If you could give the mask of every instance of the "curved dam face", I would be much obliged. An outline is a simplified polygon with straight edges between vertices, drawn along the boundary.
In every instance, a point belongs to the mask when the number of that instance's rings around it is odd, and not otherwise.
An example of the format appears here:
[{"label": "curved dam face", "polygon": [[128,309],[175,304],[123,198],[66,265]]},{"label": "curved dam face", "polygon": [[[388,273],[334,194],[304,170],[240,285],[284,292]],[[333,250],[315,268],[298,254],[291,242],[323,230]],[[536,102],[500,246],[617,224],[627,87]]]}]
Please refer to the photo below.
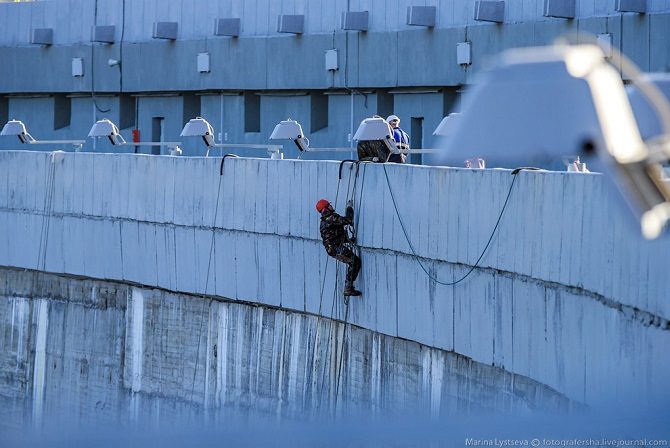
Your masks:
[{"label": "curved dam face", "polygon": [[[667,299],[668,240],[648,244],[611,206],[600,176],[549,172],[520,172],[513,185],[510,171],[365,164],[355,168],[335,162],[240,159],[186,158],[111,154],[2,152],[0,158],[0,267],[5,290],[2,297],[4,397],[17,403],[29,398],[23,414],[37,420],[62,406],[90,410],[97,402],[102,414],[127,410],[164,417],[233,407],[286,416],[334,411],[351,406],[382,411],[405,405],[436,414],[465,409],[517,410],[589,407],[634,399],[642,402],[667,393],[669,383],[670,303]],[[314,202],[328,197],[341,212],[346,199],[355,199],[363,270],[357,284],[364,295],[345,306],[341,296],[343,269],[326,256],[320,241]],[[82,398],[56,406],[50,387]],[[509,201],[487,251],[476,266],[509,194]],[[441,284],[456,281],[472,270],[466,279],[448,287]]]},{"label": "curved dam face", "polygon": [[576,405],[551,389],[532,380],[454,354],[321,317],[234,302],[111,283],[29,272],[3,270],[0,303],[3,361],[1,375],[3,425],[20,426],[37,422],[65,419],[71,424],[146,421],[176,422],[201,419],[222,420],[231,415],[274,416],[290,420],[371,412],[385,415],[395,412],[411,412],[432,416],[483,411],[567,410]]}]

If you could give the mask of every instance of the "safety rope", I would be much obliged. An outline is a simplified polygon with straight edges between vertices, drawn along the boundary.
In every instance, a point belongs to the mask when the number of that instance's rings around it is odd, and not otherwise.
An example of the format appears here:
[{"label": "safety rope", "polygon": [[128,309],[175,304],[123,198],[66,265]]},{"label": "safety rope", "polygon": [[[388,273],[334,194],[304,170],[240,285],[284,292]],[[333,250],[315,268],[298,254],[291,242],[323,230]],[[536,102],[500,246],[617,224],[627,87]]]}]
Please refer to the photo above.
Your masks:
[{"label": "safety rope", "polygon": [[[346,197],[347,206],[350,200],[354,208],[361,207],[362,201],[365,176],[365,163],[363,169],[363,174],[361,177],[361,191],[357,202],[356,195],[358,187],[358,179],[360,171],[360,162],[353,160],[345,160],[340,163],[338,174],[338,178],[337,191],[335,201],[335,208],[337,208],[342,177],[342,169],[345,163],[350,163]],[[344,306],[344,324],[342,338],[336,349],[336,361],[334,410],[336,411],[338,402],[341,379],[343,367],[345,345],[346,341],[349,324],[348,320],[350,305],[349,298],[345,295]],[[335,329],[334,318],[341,315],[339,296],[338,291],[340,275],[344,267],[336,265],[336,272],[331,305],[330,316],[330,327],[328,341],[332,340]],[[331,257],[326,258],[326,267],[324,271],[324,277],[322,281],[319,310],[319,316],[322,312],[323,296],[327,271],[328,263]],[[360,217],[360,211],[356,216],[354,224],[348,228],[353,238],[357,238],[357,227]],[[358,257],[360,255],[357,244],[346,243]],[[324,368],[321,384],[321,390],[320,395],[323,396],[323,391],[326,383],[325,378],[326,371]]]},{"label": "safety rope", "polygon": [[[341,316],[340,303],[339,299],[337,301],[340,281],[340,277],[343,273],[344,267],[337,264],[335,266],[335,282],[333,286],[333,301],[330,310],[330,320],[332,321],[335,316]],[[358,162],[354,160],[352,164],[349,168],[349,178],[347,184],[347,193],[345,197],[346,202],[345,203],[347,207],[356,187],[356,183],[358,175]],[[349,297],[344,295],[344,303],[348,311],[349,308]],[[340,165],[340,179],[342,174],[342,162]],[[348,243],[344,243],[348,247],[352,246]],[[355,167],[356,171],[354,175],[353,171]],[[352,188],[352,178],[353,180],[353,191]]]},{"label": "safety rope", "polygon": [[382,164],[389,191],[396,214],[404,235],[409,246],[413,256],[421,268],[428,277],[435,282],[441,285],[448,286],[456,285],[464,280],[478,267],[480,262],[485,254],[496,232],[507,206],[515,181],[520,170],[530,168],[518,168],[512,171],[513,178],[502,208],[492,232],[483,250],[475,263],[466,274],[459,279],[451,282],[442,281],[430,274],[421,261],[410,239],[405,226],[401,218],[385,165]]},{"label": "safety rope", "polygon": [[55,154],[51,153],[47,169],[46,189],[43,210],[43,216],[40,235],[40,239],[38,255],[37,270],[44,270],[46,263],[46,257],[51,216],[53,207],[53,201],[55,181]]},{"label": "safety rope", "polygon": [[[361,213],[364,195],[363,196],[365,177],[366,165],[373,162],[359,162],[356,174],[356,178],[354,186],[354,190],[352,193],[353,201],[355,208],[359,210],[354,219],[354,224],[350,226],[351,236],[355,242],[354,244],[350,244],[350,249],[360,257],[360,246],[358,246],[358,232]],[[356,201],[356,184],[358,179],[360,166],[362,163],[361,187],[358,201]]]},{"label": "safety rope", "polygon": [[336,381],[334,410],[337,412],[337,408],[339,396],[340,384],[340,380],[342,375],[342,371],[344,356],[344,350],[346,341],[347,333],[349,326],[348,320],[349,310],[350,303],[347,300],[345,307],[345,314],[343,331],[338,360],[339,360],[336,375]]},{"label": "safety rope", "polygon": [[[329,255],[326,259],[326,263],[324,269],[324,276],[321,282],[320,302],[319,309],[319,315],[321,315],[323,300],[323,295],[327,276],[328,266],[330,259]],[[340,175],[337,185],[336,190],[335,206],[337,206],[337,202],[339,197],[339,191],[341,179]],[[336,268],[336,274],[337,272],[337,266]]]},{"label": "safety rope", "polygon": [[[340,186],[342,178],[342,168],[345,163],[352,163],[352,167],[350,167],[350,172],[353,168],[353,165],[357,164],[359,161],[351,160],[344,160],[340,162],[338,174],[338,180],[336,190],[336,195],[334,204],[334,208],[338,209],[337,208],[339,198]],[[326,264],[324,268],[324,276],[321,282],[320,302],[319,309],[319,315],[321,315],[323,302],[323,295],[326,281],[329,262],[331,257],[326,257]],[[349,181],[347,189],[349,191],[351,179],[351,175],[350,173]],[[336,279],[335,288],[337,288],[337,274]],[[336,275],[337,273],[337,264],[336,266]],[[331,318],[332,316],[332,308],[331,310]],[[350,194],[347,192],[347,196]]]},{"label": "safety rope", "polygon": [[[362,204],[364,187],[365,179],[366,168],[367,164],[372,162],[362,162],[363,169],[361,184],[361,188],[358,202],[358,206],[359,210],[362,210]],[[361,214],[360,212],[356,215],[356,220],[354,228],[356,232],[357,234],[358,232],[358,225]]]},{"label": "safety rope", "polygon": [[47,168],[45,188],[45,193],[43,207],[43,211],[38,250],[38,254],[35,272],[33,271],[30,294],[30,299],[34,298],[37,281],[38,273],[46,270],[46,261],[50,223],[50,219],[52,214],[55,183],[55,152],[51,152],[47,160]]},{"label": "safety rope", "polygon": [[[347,202],[354,196],[358,174],[358,161],[352,160],[345,160],[340,163],[338,174],[338,179],[336,196],[335,201],[335,208],[337,208],[342,177],[342,169],[345,163],[351,163],[349,176],[347,186],[347,192],[345,197]],[[333,339],[334,325],[334,317],[340,315],[340,302],[338,299],[338,288],[340,276],[340,271],[344,268],[336,265],[336,269],[334,286],[333,290],[330,314],[330,320],[329,341]],[[344,339],[346,336],[347,323],[349,308],[348,298],[345,296],[345,326],[343,332],[343,340],[339,347],[336,348],[336,353],[340,353],[339,358],[335,358],[340,360],[339,364],[337,367],[335,379],[336,384],[335,393],[335,408],[337,405],[337,401],[342,365],[341,361],[344,348]],[[324,272],[324,277],[322,281],[319,312],[321,316],[323,300],[323,295],[327,273],[328,263],[331,257],[327,257]],[[323,396],[324,387],[326,383],[325,378],[326,371],[324,370],[322,378],[320,395]],[[353,173],[354,167],[357,171]],[[352,178],[353,180],[353,191],[352,188]]]},{"label": "safety rope", "polygon": [[235,154],[227,153],[229,154],[227,154],[223,156],[220,164],[220,168],[219,172],[220,176],[222,176],[224,171],[224,166],[225,160],[227,157],[231,157],[235,158],[239,157]]},{"label": "safety rope", "polygon": [[[237,157],[231,154],[227,154],[222,157],[219,173],[219,180],[217,190],[214,218],[212,226],[212,234],[209,253],[206,278],[203,298],[203,303],[200,315],[204,315],[206,306],[209,305],[210,311],[207,315],[211,314],[212,299],[207,300],[207,295],[213,254],[215,249],[215,243],[216,225],[218,216],[222,182],[223,176],[223,167],[225,159],[227,156]],[[195,365],[192,383],[190,398],[192,400],[194,392],[195,382],[197,374],[197,370],[199,363],[199,358],[202,335],[204,318],[201,318],[199,324],[198,339]]]},{"label": "safety rope", "polygon": [[[358,180],[359,166],[358,161],[350,167],[349,181],[348,183],[347,192],[345,206],[345,211],[350,205],[355,209],[355,194]],[[344,244],[347,248],[355,252],[355,247],[350,243],[350,239],[355,236],[355,229],[352,221],[352,224],[347,226],[346,230],[347,232],[347,240]],[[348,297],[344,296],[345,303],[348,303]],[[352,177],[353,179],[353,190],[352,187]]]},{"label": "safety rope", "polygon": [[[354,224],[350,228],[351,235],[356,243],[346,243],[359,259],[361,255],[357,240],[357,235],[358,223],[361,215],[360,210],[362,203],[365,175],[365,167],[366,163],[363,163],[363,174],[361,177],[361,187],[359,199],[360,200],[356,201],[356,192],[360,170],[360,162],[356,162],[356,171],[354,177],[354,183],[350,195],[348,191],[347,204],[351,199],[353,208],[359,208],[359,212],[356,215]],[[350,305],[349,297],[345,296],[344,304],[345,308],[345,312],[342,337],[339,349],[338,364],[336,372],[335,385],[335,395],[334,410],[336,413],[340,394],[340,387],[344,361],[344,356],[345,346],[347,339],[347,333],[350,326],[348,320]]]},{"label": "safety rope", "polygon": [[[352,207],[355,209],[359,207],[362,199],[357,203],[356,198],[356,193],[358,186],[358,179],[360,171],[360,161],[353,161],[350,171],[346,199],[347,206],[351,203]],[[355,222],[350,225],[347,229],[352,238],[357,238],[357,223],[360,216],[360,212],[356,214]],[[354,244],[348,241],[344,244],[358,256],[360,256],[357,244]],[[347,305],[347,311],[349,301],[347,296],[345,296],[345,305]],[[337,290],[337,281],[335,287]],[[341,168],[340,170],[340,176],[341,174]],[[353,178],[353,184],[351,183]],[[344,269],[343,265],[341,269]],[[361,194],[362,196],[362,189]],[[331,317],[332,319],[332,312]]]},{"label": "safety rope", "polygon": [[[328,340],[332,340],[333,326],[332,317],[334,313],[337,300],[336,297],[337,286],[339,282],[339,272],[337,264],[335,264],[335,286],[334,286],[331,304],[331,318],[330,320],[331,324],[329,330],[329,335]],[[319,315],[322,315],[323,297],[328,270],[329,263],[331,256],[326,256],[326,263],[324,269],[324,275],[321,281],[320,301],[319,308]],[[340,168],[336,190],[335,205],[336,208],[338,203],[341,178],[342,180],[341,172],[342,166],[345,162],[344,161],[340,163]],[[323,396],[323,394],[326,382],[326,369],[324,368],[323,374],[321,380],[320,396]]]}]

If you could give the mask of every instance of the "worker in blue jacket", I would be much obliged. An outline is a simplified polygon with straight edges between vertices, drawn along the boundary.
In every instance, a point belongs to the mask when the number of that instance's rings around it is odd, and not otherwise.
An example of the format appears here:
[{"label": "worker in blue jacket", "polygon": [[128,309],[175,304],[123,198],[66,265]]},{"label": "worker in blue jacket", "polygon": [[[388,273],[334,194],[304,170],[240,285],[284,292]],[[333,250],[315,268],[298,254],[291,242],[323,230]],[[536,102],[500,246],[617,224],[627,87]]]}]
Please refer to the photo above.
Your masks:
[{"label": "worker in blue jacket", "polygon": [[[386,119],[393,133],[393,138],[395,141],[397,148],[401,150],[407,150],[410,148],[409,141],[409,135],[399,127],[400,121],[399,117],[396,115],[391,115]],[[392,154],[387,161],[391,162],[400,163],[405,163],[406,159],[406,154]]]}]

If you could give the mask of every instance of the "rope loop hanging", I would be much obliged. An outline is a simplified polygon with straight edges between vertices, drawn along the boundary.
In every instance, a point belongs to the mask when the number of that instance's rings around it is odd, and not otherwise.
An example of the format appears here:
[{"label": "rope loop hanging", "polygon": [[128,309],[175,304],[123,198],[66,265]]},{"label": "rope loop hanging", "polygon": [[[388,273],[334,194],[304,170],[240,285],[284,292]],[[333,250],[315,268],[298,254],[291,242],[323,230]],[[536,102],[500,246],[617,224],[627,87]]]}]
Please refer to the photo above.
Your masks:
[{"label": "rope loop hanging", "polygon": [[466,274],[457,280],[451,281],[444,281],[437,278],[428,271],[422,262],[410,239],[406,228],[400,215],[385,165],[383,165],[384,172],[388,188],[397,217],[406,240],[409,246],[412,255],[426,275],[433,281],[438,284],[445,286],[453,286],[463,281],[471,275],[474,270],[478,268],[481,261],[489,247],[498,228],[508,204],[518,173],[523,170],[533,170],[537,168],[529,167],[521,167],[514,170],[510,173],[513,177],[503,205],[495,225],[485,246],[475,263],[471,267]]}]

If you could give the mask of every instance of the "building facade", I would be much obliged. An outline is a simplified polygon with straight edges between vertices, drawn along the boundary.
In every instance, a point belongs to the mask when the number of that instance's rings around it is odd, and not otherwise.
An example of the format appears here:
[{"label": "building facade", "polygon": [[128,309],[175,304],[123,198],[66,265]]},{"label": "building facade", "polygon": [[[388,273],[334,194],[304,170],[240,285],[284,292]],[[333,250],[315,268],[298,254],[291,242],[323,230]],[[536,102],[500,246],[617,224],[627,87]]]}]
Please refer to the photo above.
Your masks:
[{"label": "building facade", "polygon": [[[298,119],[313,146],[351,146],[350,137],[363,117],[398,114],[415,147],[431,148],[434,130],[444,115],[458,108],[459,93],[496,54],[507,48],[550,44],[563,35],[585,41],[594,37],[619,49],[644,71],[670,72],[670,0],[627,1],[623,0],[516,0],[512,1],[428,0],[334,1],[210,0],[49,0],[0,4],[0,120],[21,119],[36,139],[84,139],[93,122],[106,117],[118,124],[128,142],[136,129],[142,141],[182,141],[185,155],[203,155],[205,150],[199,139],[178,137],[184,123],[195,116],[203,116],[214,125],[216,141],[227,143],[266,143],[275,124],[286,118]],[[83,150],[102,152],[118,150],[105,141],[87,140]],[[0,149],[23,149],[15,138],[0,137]],[[130,146],[125,151],[166,153],[168,147],[138,148]],[[296,157],[298,150],[286,145],[285,157]]]}]

